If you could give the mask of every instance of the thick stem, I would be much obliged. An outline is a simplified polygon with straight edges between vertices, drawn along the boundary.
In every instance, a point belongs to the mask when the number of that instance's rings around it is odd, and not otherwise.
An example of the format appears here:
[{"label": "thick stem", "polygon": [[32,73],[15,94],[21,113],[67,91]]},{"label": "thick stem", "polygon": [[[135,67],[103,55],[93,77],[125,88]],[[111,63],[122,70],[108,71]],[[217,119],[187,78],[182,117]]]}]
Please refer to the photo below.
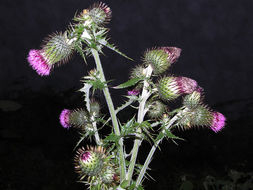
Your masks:
[{"label": "thick stem", "polygon": [[[134,170],[135,164],[136,164],[136,160],[138,153],[139,148],[141,144],[142,140],[140,135],[142,131],[141,128],[138,128],[136,132],[136,136],[137,138],[135,139],[131,157],[130,164],[128,169],[127,178],[129,181],[128,183],[130,184]],[[141,101],[139,106],[137,120],[138,123],[142,123],[145,115],[144,108],[145,110],[145,105],[147,100],[151,94],[149,90],[148,91],[149,84],[146,79],[145,81],[144,79],[144,84],[142,93],[141,97]],[[146,69],[145,71],[146,73],[146,77],[149,78],[150,78],[151,75],[153,70],[150,64]]]},{"label": "thick stem", "polygon": [[[136,187],[140,185],[145,173],[146,173],[146,171],[150,163],[154,153],[159,144],[163,139],[165,137],[163,137],[157,141],[152,147],[149,153],[141,170],[136,182]],[[169,129],[174,123],[178,118],[180,118],[184,111],[184,110],[180,112],[173,117],[166,126],[165,129]],[[166,131],[164,130],[159,133],[163,133]]]},{"label": "thick stem", "polygon": [[[110,94],[108,87],[104,87],[103,91],[107,104],[112,120],[113,128],[114,126],[114,131],[116,135],[120,136],[120,131],[118,122],[115,111],[114,107]],[[120,138],[119,143],[119,161],[121,181],[122,181],[125,179],[126,171],[125,161],[123,147],[123,140],[124,139]],[[100,75],[100,79],[103,83],[104,82],[106,81],[105,78],[101,62],[97,50],[93,49],[91,49],[93,57],[94,57],[97,69]]]}]

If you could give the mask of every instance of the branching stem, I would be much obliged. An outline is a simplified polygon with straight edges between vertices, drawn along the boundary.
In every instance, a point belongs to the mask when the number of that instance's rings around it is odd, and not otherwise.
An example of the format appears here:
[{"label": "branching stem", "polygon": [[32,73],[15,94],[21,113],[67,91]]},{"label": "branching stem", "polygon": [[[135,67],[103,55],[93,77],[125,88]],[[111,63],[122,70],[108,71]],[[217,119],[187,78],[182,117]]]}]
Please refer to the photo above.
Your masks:
[{"label": "branching stem", "polygon": [[[156,142],[152,147],[149,153],[141,170],[136,182],[136,187],[138,187],[141,183],[144,176],[149,165],[149,163],[150,163],[154,153],[160,142],[163,140],[164,136]],[[181,117],[184,111],[183,109],[182,111],[175,115],[169,122],[166,126],[165,129],[169,129],[174,123],[175,121],[176,123],[177,119]],[[164,130],[163,130],[159,133],[163,133],[166,131]],[[160,136],[159,134],[158,136]]]},{"label": "branching stem", "polygon": [[[107,104],[112,120],[113,128],[114,126],[114,131],[116,135],[120,136],[120,131],[119,126],[114,107],[110,94],[108,87],[106,86],[103,90],[103,91]],[[119,143],[119,158],[120,174],[120,178],[122,182],[125,178],[126,172],[125,160],[124,155],[123,144],[123,140],[124,139],[120,138]],[[105,78],[101,62],[99,56],[98,51],[92,48],[91,50],[92,52],[93,57],[94,57],[97,69],[100,75],[100,80],[103,82],[107,81],[105,79]]]},{"label": "branching stem", "polygon": [[[138,123],[142,123],[145,115],[145,105],[147,100],[151,94],[152,93],[148,90],[149,84],[147,81],[148,77],[149,79],[151,75],[153,70],[150,64],[145,70],[147,80],[146,78],[144,81],[144,83],[141,98],[139,107],[138,112],[137,121]],[[134,171],[135,163],[136,165],[136,160],[138,153],[138,151],[142,141],[140,135],[142,131],[141,128],[138,128],[136,132],[137,138],[135,139],[131,157],[130,164],[128,169],[127,178],[129,184],[130,186],[130,181],[132,180],[132,176]]]}]

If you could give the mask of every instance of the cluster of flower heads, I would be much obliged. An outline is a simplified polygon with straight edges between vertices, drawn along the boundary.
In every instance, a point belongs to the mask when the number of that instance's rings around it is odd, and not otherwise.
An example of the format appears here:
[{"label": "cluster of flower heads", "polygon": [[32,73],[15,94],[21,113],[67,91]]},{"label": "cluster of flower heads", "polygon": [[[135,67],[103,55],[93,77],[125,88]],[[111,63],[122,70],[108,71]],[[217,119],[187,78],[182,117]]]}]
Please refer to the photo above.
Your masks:
[{"label": "cluster of flower heads", "polygon": [[74,159],[76,172],[80,175],[79,176],[81,181],[84,177],[88,176],[88,182],[90,185],[95,186],[99,189],[109,189],[112,187],[116,186],[119,182],[119,175],[117,169],[117,168],[111,161],[110,157],[106,154],[104,149],[100,146],[96,147],[87,147],[87,149],[83,148],[79,148]]},{"label": "cluster of flower heads", "polygon": [[[67,31],[63,33],[56,33],[48,37],[43,44],[41,49],[33,49],[29,51],[27,59],[31,67],[41,76],[46,76],[50,74],[52,69],[55,65],[67,62],[75,50],[76,45],[81,43],[80,38],[76,36],[76,31]],[[83,12],[74,20],[79,22],[74,25],[79,25],[86,28],[83,32],[86,36],[82,36],[83,38],[87,37],[87,32],[86,30],[92,30],[88,27],[96,26],[98,27],[103,25],[110,21],[111,17],[111,12],[110,8],[103,3],[96,3],[88,9],[83,10]]]},{"label": "cluster of flower heads", "polygon": [[[225,125],[225,117],[221,113],[213,111],[205,105],[203,103],[203,90],[198,84],[195,80],[187,77],[177,76],[166,76],[166,75],[162,77],[161,76],[154,88],[157,89],[157,95],[160,100],[154,98],[149,101],[147,106],[148,108],[148,117],[156,119],[161,118],[164,113],[166,113],[166,102],[172,101],[184,95],[183,102],[184,108],[187,108],[182,117],[178,122],[178,126],[183,129],[189,129],[193,127],[200,126],[204,126],[209,127],[215,132],[220,131]],[[143,59],[144,65],[138,65],[132,70],[130,78],[141,78],[145,76],[144,69],[149,65],[152,67],[154,75],[158,75],[159,76],[167,71],[171,65],[177,61],[181,53],[181,49],[176,47],[160,47],[145,51]],[[138,84],[134,90],[128,91],[128,95],[138,95],[142,86]]]}]

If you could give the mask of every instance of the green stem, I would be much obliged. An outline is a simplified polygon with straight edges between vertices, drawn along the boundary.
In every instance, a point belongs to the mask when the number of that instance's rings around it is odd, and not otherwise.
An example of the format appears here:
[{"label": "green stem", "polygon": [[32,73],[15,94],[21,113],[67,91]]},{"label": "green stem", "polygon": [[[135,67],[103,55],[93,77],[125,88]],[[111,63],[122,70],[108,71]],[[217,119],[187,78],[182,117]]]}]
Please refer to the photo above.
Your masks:
[{"label": "green stem", "polygon": [[[114,107],[110,94],[108,87],[106,86],[103,90],[104,95],[107,103],[110,114],[112,119],[112,123],[114,128],[114,131],[117,136],[120,136],[120,131],[118,122],[115,111]],[[124,139],[120,138],[119,143],[119,161],[121,181],[122,181],[125,179],[126,171],[125,160],[124,155],[123,144],[123,140]],[[100,80],[103,82],[107,81],[105,79],[105,78],[101,62],[99,56],[98,51],[92,48],[91,50],[92,52],[93,57],[94,57],[97,69],[100,75]]]},{"label": "green stem", "polygon": [[[142,131],[141,128],[138,128],[136,132],[136,134],[137,138],[135,139],[133,149],[129,167],[128,170],[127,176],[127,180],[129,180],[128,184],[130,185],[131,179],[132,181],[132,177],[134,170],[135,166],[139,148],[141,144],[142,140],[140,135]],[[144,80],[144,84],[142,93],[140,105],[139,105],[137,121],[138,123],[142,123],[145,115],[144,111],[146,102],[149,97],[151,94],[148,89],[149,85],[146,78],[146,80]],[[149,65],[146,69],[146,76],[148,79],[151,75],[153,70],[152,69],[151,65]]]},{"label": "green stem", "polygon": [[[160,142],[163,140],[164,136],[156,142],[152,147],[149,153],[141,170],[136,182],[136,187],[138,187],[139,186],[150,163],[154,153]],[[172,118],[166,126],[165,129],[169,129],[180,116],[182,115],[183,111],[180,112]],[[159,133],[163,133],[166,131],[164,130]],[[157,135],[160,136],[160,135],[161,134]]]}]

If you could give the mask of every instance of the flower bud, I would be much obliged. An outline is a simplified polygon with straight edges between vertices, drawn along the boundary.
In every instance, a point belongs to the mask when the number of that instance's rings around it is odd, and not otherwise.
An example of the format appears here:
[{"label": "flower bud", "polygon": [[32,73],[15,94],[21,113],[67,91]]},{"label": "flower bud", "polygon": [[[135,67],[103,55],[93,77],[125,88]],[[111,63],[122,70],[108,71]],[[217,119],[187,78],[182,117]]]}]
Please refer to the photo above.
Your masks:
[{"label": "flower bud", "polygon": [[190,94],[186,95],[183,100],[183,105],[191,109],[194,109],[195,108],[202,103],[202,93],[200,91],[196,91],[196,90],[194,91]]},{"label": "flower bud", "polygon": [[53,67],[55,63],[59,62],[63,62],[67,61],[72,53],[73,47],[69,42],[68,38],[66,33],[63,34],[59,33],[60,34],[55,34],[49,37],[45,42],[42,49],[40,50],[30,50],[29,54],[28,55],[28,61],[32,67],[39,75],[44,76],[49,75],[52,67]]},{"label": "flower bud", "polygon": [[82,147],[83,148],[78,149],[77,153],[74,159],[76,172],[80,174],[81,179],[85,177],[86,175],[91,176],[95,176],[99,174],[102,170],[104,165],[104,161],[105,155],[103,148],[99,146],[100,147],[91,147],[86,150]]},{"label": "flower bud", "polygon": [[147,113],[150,118],[156,119],[160,117],[165,113],[166,109],[166,105],[161,102],[162,101],[157,100],[152,102],[148,102],[148,104],[147,104],[149,109]]},{"label": "flower bud", "polygon": [[213,131],[217,133],[218,132],[224,128],[226,119],[224,115],[218,112],[214,112],[212,113],[213,117],[212,122],[211,126],[210,126]]},{"label": "flower bud", "polygon": [[170,76],[172,77],[165,77],[161,79],[160,80],[158,84],[158,91],[161,98],[165,100],[173,100],[183,94],[188,94],[193,92],[197,87],[197,83],[195,80],[185,77],[174,77]]},{"label": "flower bud", "polygon": [[99,26],[106,24],[111,20],[111,17],[112,13],[110,8],[105,4],[101,2],[100,3],[96,3],[90,8],[89,9],[87,13],[91,18],[94,23]]},{"label": "flower bud", "polygon": [[100,176],[102,182],[106,184],[110,184],[117,181],[118,179],[115,169],[111,166],[109,165],[105,167],[104,168],[101,173]]},{"label": "flower bud", "polygon": [[150,50],[147,50],[144,55],[144,63],[147,65],[151,65],[155,74],[161,74],[167,70],[170,66],[173,63],[177,60],[180,55],[181,51],[181,49],[174,47],[163,47],[154,49]]},{"label": "flower bud", "polygon": [[96,116],[94,117],[98,117],[100,113],[100,106],[98,102],[93,99],[92,99],[90,103],[90,111],[91,115]]},{"label": "flower bud", "polygon": [[89,119],[90,119],[89,116],[88,112],[85,110],[81,109],[77,109],[75,110],[74,110],[70,113],[69,118],[69,123],[74,126],[79,127],[83,126],[90,122]]},{"label": "flower bud", "polygon": [[145,77],[144,68],[142,65],[138,65],[132,69],[130,73],[130,78],[140,78]]}]

